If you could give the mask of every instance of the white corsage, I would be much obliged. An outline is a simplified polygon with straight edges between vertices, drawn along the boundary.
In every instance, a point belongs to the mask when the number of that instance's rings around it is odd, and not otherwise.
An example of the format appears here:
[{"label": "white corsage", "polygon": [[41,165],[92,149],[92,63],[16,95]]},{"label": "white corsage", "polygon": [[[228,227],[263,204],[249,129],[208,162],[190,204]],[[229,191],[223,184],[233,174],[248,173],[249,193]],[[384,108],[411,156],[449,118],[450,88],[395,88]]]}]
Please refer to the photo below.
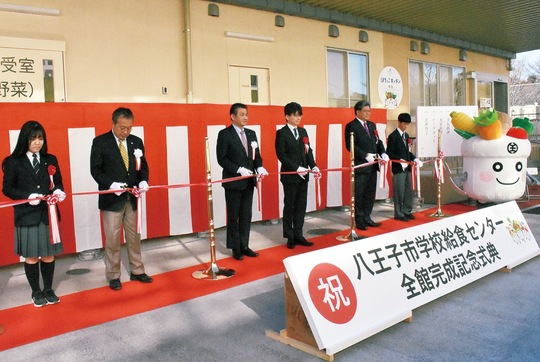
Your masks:
[{"label": "white corsage", "polygon": [[143,155],[143,154],[142,150],[137,148],[138,149],[134,149],[134,155],[136,159],[136,170],[139,171],[141,166],[141,158]]},{"label": "white corsage", "polygon": [[255,157],[255,151],[257,147],[258,149],[258,145],[256,141],[252,141],[251,143],[252,153],[252,157],[253,161]]}]

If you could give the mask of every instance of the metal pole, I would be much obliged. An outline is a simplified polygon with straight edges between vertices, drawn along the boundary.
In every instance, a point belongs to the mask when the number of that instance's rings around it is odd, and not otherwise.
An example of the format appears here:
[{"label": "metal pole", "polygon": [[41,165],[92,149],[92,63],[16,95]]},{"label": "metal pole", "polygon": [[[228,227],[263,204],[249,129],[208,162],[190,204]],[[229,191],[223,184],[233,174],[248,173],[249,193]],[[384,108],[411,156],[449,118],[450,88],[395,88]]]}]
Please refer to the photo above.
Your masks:
[{"label": "metal pole", "polygon": [[[444,167],[440,167],[438,166],[442,165],[442,160],[437,160],[435,163],[435,167],[439,168],[438,172],[439,172],[438,182],[437,189],[437,210],[436,212],[429,215],[428,214],[429,217],[438,218],[442,218],[450,216],[450,215],[445,214],[442,212],[441,205],[441,196],[442,184],[441,180],[442,178],[442,174],[444,171]],[[441,129],[439,129],[438,134],[438,155],[442,154],[441,153],[441,141],[442,133]]]},{"label": "metal pole", "polygon": [[206,145],[206,170],[207,192],[207,202],[208,214],[210,246],[211,266],[207,269],[193,272],[192,276],[197,279],[217,280],[230,277],[234,275],[235,271],[231,269],[227,269],[219,268],[216,261],[215,242],[215,234],[213,210],[213,203],[211,175],[211,169],[208,137],[205,137]]},{"label": "metal pole", "polygon": [[355,230],[355,172],[354,168],[355,164],[354,141],[354,134],[352,131],[350,134],[350,190],[351,196],[350,217],[350,231],[348,235],[342,236],[338,236],[336,239],[343,242],[351,241],[355,241],[366,237],[362,236],[358,236]]}]

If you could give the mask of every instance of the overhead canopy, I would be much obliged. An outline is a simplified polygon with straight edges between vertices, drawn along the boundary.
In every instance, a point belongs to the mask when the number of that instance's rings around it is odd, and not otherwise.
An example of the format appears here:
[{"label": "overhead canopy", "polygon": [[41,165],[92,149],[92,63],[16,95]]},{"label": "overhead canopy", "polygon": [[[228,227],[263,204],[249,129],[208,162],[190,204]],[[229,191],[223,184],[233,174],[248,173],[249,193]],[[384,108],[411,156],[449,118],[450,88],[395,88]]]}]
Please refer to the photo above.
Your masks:
[{"label": "overhead canopy", "polygon": [[219,0],[217,2],[259,9],[326,21],[333,23],[386,32],[505,58],[514,58],[516,53],[540,49],[540,0],[481,0],[467,1],[445,0],[411,0],[387,1],[353,0]]}]

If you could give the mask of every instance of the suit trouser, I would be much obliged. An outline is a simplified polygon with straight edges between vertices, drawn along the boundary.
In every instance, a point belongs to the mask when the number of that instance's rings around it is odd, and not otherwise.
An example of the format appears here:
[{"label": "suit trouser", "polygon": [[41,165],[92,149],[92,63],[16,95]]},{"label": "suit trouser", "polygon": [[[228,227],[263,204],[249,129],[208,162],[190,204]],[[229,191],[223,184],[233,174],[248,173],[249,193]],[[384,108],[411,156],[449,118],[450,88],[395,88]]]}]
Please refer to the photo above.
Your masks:
[{"label": "suit trouser", "polygon": [[411,172],[402,172],[393,174],[393,181],[394,203],[394,217],[404,217],[405,214],[411,214],[413,205],[413,191],[411,188]]},{"label": "suit trouser", "polygon": [[240,251],[249,248],[249,239],[252,214],[252,207],[254,188],[249,186],[248,188],[241,190],[225,189],[225,194],[227,210],[227,239],[226,243],[227,248]]},{"label": "suit trouser", "polygon": [[374,168],[372,171],[360,173],[358,172],[355,173],[355,221],[357,225],[360,225],[371,219],[371,213],[373,209],[376,194],[377,178],[377,172]]},{"label": "suit trouser", "polygon": [[129,264],[131,273],[136,274],[141,274],[145,272],[141,254],[140,235],[136,231],[136,212],[132,207],[127,201],[121,211],[109,211],[103,210],[101,211],[106,240],[105,253],[106,276],[108,280],[120,278],[121,254],[120,233],[123,226]]},{"label": "suit trouser", "polygon": [[307,204],[307,198],[308,182],[298,182],[296,183],[283,183],[284,195],[283,218],[283,237],[288,239],[291,238],[299,238],[303,237],[303,228]]}]

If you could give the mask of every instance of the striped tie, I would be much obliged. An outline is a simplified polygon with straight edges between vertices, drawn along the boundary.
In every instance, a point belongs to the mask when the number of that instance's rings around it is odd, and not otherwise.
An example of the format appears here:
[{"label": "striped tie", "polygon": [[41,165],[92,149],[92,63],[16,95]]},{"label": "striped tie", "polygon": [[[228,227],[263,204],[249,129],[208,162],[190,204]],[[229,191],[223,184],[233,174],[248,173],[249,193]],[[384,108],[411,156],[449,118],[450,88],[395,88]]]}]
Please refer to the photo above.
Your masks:
[{"label": "striped tie", "polygon": [[123,143],[123,140],[119,140],[119,145],[120,153],[126,168],[126,170],[129,170],[129,163],[127,151]]},{"label": "striped tie", "polygon": [[240,130],[241,138],[242,143],[247,155],[249,155],[247,143],[247,139],[244,130]]},{"label": "striped tie", "polygon": [[37,174],[39,170],[39,162],[37,158],[37,154],[33,153],[35,154],[32,155],[33,159],[32,163],[34,171]]}]

